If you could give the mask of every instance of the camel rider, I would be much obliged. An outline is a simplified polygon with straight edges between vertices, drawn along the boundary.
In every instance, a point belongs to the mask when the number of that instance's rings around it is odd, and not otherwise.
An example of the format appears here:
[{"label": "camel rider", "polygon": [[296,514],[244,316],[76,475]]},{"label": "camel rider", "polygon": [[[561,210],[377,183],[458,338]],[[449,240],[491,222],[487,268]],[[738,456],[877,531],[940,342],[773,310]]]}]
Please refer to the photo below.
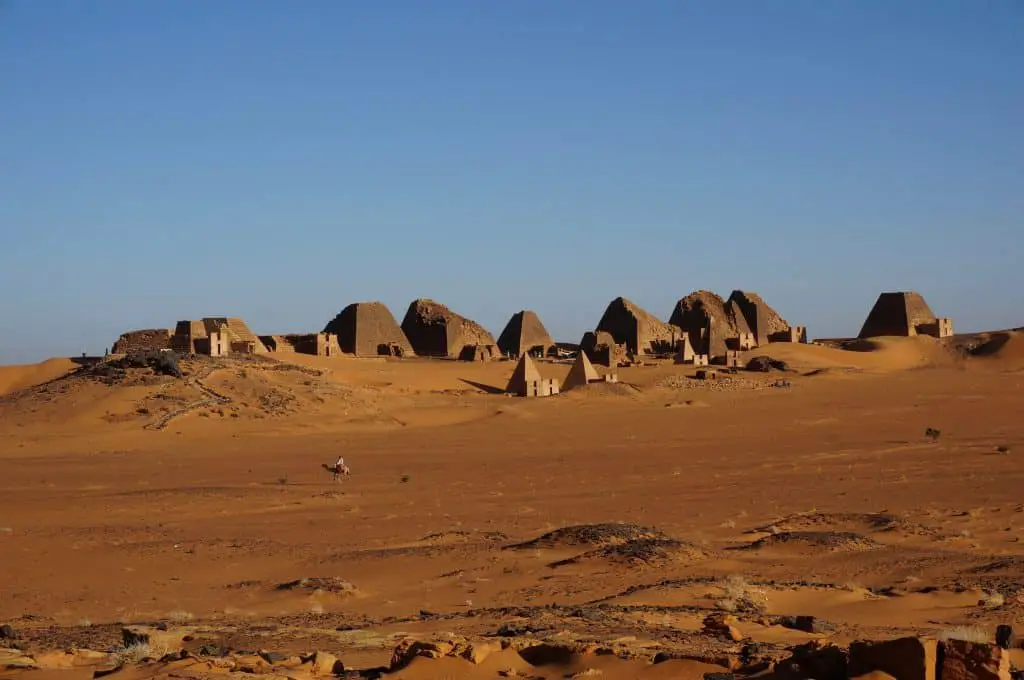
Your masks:
[{"label": "camel rider", "polygon": [[345,468],[344,460],[342,456],[339,456],[339,457],[335,465],[335,469],[340,472],[341,471]]}]

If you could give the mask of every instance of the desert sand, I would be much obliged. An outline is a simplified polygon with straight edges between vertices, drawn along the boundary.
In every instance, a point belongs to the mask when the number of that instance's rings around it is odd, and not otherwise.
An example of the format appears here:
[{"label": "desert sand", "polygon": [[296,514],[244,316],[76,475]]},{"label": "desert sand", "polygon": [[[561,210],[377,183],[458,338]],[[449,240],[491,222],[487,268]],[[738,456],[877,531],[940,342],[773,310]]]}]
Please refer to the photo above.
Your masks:
[{"label": "desert sand", "polygon": [[[972,338],[973,355],[956,349],[965,339],[879,338],[845,349],[780,342],[745,354],[783,359],[792,371],[727,375],[720,381],[694,381],[694,368],[667,361],[618,369],[619,384],[595,384],[539,400],[500,395],[514,363],[303,356],[193,360],[183,381],[139,369],[113,385],[77,373],[68,359],[0,369],[0,623],[11,624],[26,655],[76,646],[106,652],[121,643],[123,624],[162,624],[196,655],[204,644],[235,650],[236,671],[259,649],[281,654],[279,662],[252,660],[260,673],[294,655],[329,651],[351,669],[386,667],[404,639],[558,640],[579,653],[518,651],[518,642],[475,664],[461,658],[417,658],[390,677],[570,677],[702,677],[708,670],[726,670],[754,642],[764,655],[818,639],[837,644],[910,635],[993,635],[997,624],[1024,624],[1024,335],[1007,330]],[[116,671],[117,677],[201,677],[226,670],[224,663],[194,658]],[[76,667],[53,677],[89,677],[110,655],[72,662],[67,654],[37,667]],[[741,640],[710,636],[703,623],[707,616],[728,616]],[[321,466],[342,454],[353,475],[337,484]],[[0,676],[50,680],[50,670],[19,670],[13,662]],[[570,363],[537,362],[543,376],[564,379]],[[212,396],[220,398],[153,427],[164,416]],[[295,672],[272,671],[291,678],[314,672],[312,657]],[[796,629],[794,616],[816,617],[812,631]]]}]

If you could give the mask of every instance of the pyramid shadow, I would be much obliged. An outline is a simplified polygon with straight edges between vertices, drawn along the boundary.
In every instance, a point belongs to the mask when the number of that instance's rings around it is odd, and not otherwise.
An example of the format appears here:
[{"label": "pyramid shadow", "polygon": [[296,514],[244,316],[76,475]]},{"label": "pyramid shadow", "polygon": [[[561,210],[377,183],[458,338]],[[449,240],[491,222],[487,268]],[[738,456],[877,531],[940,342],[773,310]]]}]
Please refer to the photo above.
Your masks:
[{"label": "pyramid shadow", "polygon": [[505,390],[503,388],[485,384],[466,379],[459,379],[464,383],[481,390],[489,394],[504,394]]}]

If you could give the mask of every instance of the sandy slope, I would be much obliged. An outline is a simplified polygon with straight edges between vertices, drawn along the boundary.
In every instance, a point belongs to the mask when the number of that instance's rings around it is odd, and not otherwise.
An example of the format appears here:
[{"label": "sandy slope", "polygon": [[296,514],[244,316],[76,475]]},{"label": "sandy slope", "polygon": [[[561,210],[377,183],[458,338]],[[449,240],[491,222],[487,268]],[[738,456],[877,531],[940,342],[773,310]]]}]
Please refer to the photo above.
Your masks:
[{"label": "sandy slope", "polygon": [[0,366],[0,395],[43,383],[65,375],[77,367],[70,359],[60,358],[54,358],[35,364]]},{"label": "sandy slope", "polygon": [[[200,408],[156,431],[143,429],[169,405],[203,397],[188,381],[133,379],[129,387],[72,378],[0,397],[0,550],[5,556],[0,618],[21,626],[183,618],[234,627],[235,645],[255,645],[258,626],[271,624],[289,632],[274,643],[295,650],[323,644],[367,665],[382,663],[398,637],[442,630],[481,635],[509,626],[608,640],[629,636],[652,646],[690,643],[707,612],[738,608],[744,635],[771,643],[808,639],[769,618],[808,613],[835,623],[837,639],[1024,620],[1024,509],[1019,492],[1024,484],[1024,403],[1016,335],[993,352],[965,360],[930,338],[882,339],[857,351],[779,344],[754,352],[782,358],[796,369],[790,373],[740,374],[719,382],[694,381],[692,368],[666,363],[617,370],[621,382],[534,401],[491,394],[507,380],[513,364],[296,358],[303,370],[266,362],[188,366],[189,373],[232,401]],[[622,522],[651,528],[642,540],[595,529],[543,535],[569,527]],[[320,466],[342,452],[355,474],[337,486]],[[542,363],[543,374],[563,378],[569,365]],[[452,677],[493,677],[476,668],[458,668]],[[745,613],[745,601],[758,602],[759,614]],[[647,678],[669,671],[645,666]]]}]

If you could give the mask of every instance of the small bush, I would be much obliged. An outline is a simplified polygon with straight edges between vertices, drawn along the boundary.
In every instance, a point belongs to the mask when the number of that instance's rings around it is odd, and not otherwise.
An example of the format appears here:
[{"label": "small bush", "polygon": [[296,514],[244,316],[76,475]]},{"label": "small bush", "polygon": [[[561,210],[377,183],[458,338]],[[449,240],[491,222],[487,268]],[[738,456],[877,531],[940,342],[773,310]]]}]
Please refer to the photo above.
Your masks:
[{"label": "small bush", "polygon": [[403,474],[400,479],[400,483],[404,484],[409,482],[411,478],[409,474]]},{"label": "small bush", "polygon": [[753,613],[763,613],[767,608],[767,598],[761,590],[748,584],[742,576],[732,575],[718,583],[723,592],[723,597],[716,602],[717,608],[730,612]]},{"label": "small bush", "polygon": [[283,477],[279,477],[277,481],[279,485],[286,485],[290,482],[287,476],[281,476]]},{"label": "small bush", "polygon": [[937,429],[931,427],[927,427],[925,431],[925,437],[933,442],[938,441],[939,437],[940,439],[941,432]]}]

